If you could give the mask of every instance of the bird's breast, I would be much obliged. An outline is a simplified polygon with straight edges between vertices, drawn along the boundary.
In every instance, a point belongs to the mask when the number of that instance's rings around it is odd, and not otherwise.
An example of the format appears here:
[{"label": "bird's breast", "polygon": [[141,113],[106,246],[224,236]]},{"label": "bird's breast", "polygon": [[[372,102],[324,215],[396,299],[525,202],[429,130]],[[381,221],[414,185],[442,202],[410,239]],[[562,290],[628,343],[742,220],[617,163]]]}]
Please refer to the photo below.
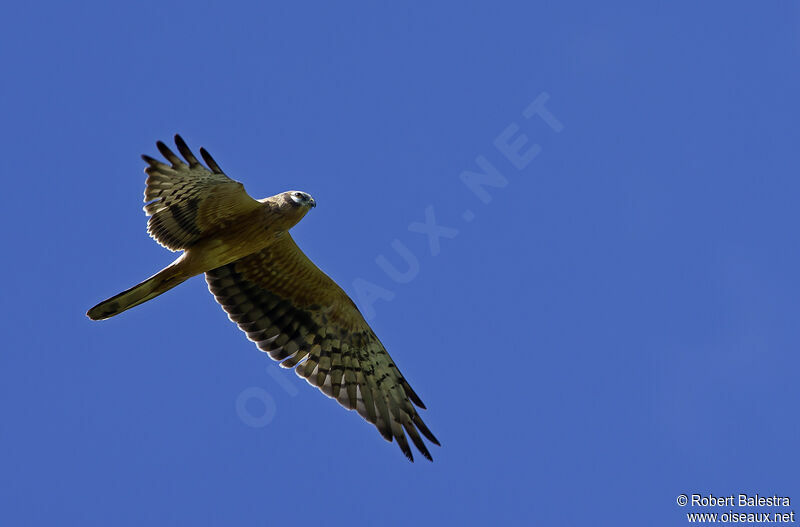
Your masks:
[{"label": "bird's breast", "polygon": [[264,249],[274,242],[285,231],[275,219],[266,211],[258,210],[253,213],[245,214],[227,221],[186,251],[187,264],[199,274],[222,266]]}]

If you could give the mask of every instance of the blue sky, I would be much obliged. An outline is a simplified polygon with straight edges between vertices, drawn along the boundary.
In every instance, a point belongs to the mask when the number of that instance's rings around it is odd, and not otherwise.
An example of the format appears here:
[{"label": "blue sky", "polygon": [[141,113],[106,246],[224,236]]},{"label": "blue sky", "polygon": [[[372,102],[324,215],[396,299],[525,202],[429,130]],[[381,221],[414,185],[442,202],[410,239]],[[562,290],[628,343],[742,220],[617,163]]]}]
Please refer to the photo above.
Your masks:
[{"label": "blue sky", "polygon": [[[775,494],[800,500],[797,409],[800,335],[797,231],[800,8],[792,2],[682,2],[656,6],[631,2],[449,3],[414,7],[383,4],[154,2],[131,4],[46,2],[5,8],[0,50],[4,209],[3,351],[0,355],[0,516],[4,525],[128,525],[423,524],[682,525],[686,513],[712,510],[677,506],[678,494]],[[199,277],[117,318],[99,323],[86,319],[85,309],[151,275],[174,258],[144,233],[142,153],[156,155],[155,140],[169,141],[177,131],[195,150],[202,146],[257,199],[296,188],[312,193],[319,205],[292,231],[301,248],[357,300],[396,362],[429,408],[422,415],[444,446],[432,450],[435,461],[410,463],[371,427],[259,353],[227,319]],[[427,209],[447,232],[434,243],[408,225],[425,221]],[[495,167],[495,186],[468,187],[462,174],[481,171],[481,162]],[[552,119],[523,113],[538,98]],[[517,159],[495,143],[515,143],[529,158]],[[378,298],[355,294],[366,283]]]}]

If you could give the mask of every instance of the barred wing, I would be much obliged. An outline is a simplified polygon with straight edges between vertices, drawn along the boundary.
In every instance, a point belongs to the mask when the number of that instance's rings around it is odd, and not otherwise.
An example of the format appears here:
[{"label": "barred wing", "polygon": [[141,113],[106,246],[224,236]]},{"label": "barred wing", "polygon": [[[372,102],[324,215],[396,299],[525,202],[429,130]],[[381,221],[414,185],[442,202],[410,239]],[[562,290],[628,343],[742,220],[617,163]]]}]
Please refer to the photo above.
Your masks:
[{"label": "barred wing", "polygon": [[148,222],[148,232],[159,244],[173,251],[188,248],[210,232],[224,227],[227,219],[259,208],[259,203],[247,194],[242,184],[227,177],[206,150],[201,147],[200,152],[209,169],[202,165],[195,157],[182,138],[176,134],[174,142],[186,162],[176,155],[161,141],[156,142],[158,149],[170,164],[166,164],[146,155],[141,156],[148,164],[144,171],[148,174],[144,196],[146,215],[151,216]]},{"label": "barred wing", "polygon": [[404,378],[353,302],[336,283],[313,264],[286,233],[279,241],[266,249],[206,273],[209,289],[228,314],[257,346],[286,368],[296,367],[297,374],[348,409],[355,409],[365,419],[376,426],[383,437],[390,442],[394,439],[407,457],[414,461],[405,433],[428,460],[432,459],[419,433],[438,446],[438,441],[423,422],[414,405],[424,409],[423,403]]}]

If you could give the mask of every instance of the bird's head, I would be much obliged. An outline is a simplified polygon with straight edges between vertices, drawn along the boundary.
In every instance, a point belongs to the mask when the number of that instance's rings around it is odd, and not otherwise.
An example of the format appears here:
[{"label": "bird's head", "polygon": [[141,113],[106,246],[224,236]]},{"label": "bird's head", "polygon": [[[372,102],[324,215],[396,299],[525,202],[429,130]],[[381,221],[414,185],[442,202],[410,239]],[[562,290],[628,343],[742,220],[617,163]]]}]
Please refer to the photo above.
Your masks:
[{"label": "bird's head", "polygon": [[298,191],[289,191],[284,193],[283,194],[284,198],[291,207],[305,207],[308,209],[315,207],[316,203],[312,196],[306,192]]},{"label": "bird's head", "polygon": [[305,192],[299,191],[287,191],[261,201],[270,203],[274,211],[276,208],[287,221],[285,228],[289,228],[299,222],[310,209],[316,206],[316,203],[312,196]]}]

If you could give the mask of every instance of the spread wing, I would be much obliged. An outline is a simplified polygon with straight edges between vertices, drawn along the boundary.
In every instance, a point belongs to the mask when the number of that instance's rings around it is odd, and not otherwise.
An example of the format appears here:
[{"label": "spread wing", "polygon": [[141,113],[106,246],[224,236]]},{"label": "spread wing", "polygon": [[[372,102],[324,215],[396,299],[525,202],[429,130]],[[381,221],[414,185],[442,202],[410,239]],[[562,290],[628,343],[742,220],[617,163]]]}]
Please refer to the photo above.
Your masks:
[{"label": "spread wing", "polygon": [[257,346],[286,368],[296,367],[297,374],[348,409],[355,409],[365,419],[376,426],[383,437],[389,441],[396,440],[404,454],[414,461],[405,433],[425,457],[432,459],[419,433],[438,446],[438,441],[423,422],[414,405],[424,409],[423,403],[406,381],[353,302],[336,283],[313,264],[286,232],[279,241],[266,249],[206,273],[209,289],[228,314]]},{"label": "spread wing", "polygon": [[182,138],[176,134],[174,142],[186,162],[176,155],[161,141],[156,142],[158,149],[170,164],[166,164],[146,155],[141,156],[150,165],[144,169],[148,175],[144,197],[146,215],[151,216],[148,222],[148,232],[159,244],[173,251],[190,247],[210,231],[223,227],[226,218],[258,208],[259,203],[247,194],[242,184],[227,177],[206,150],[201,147],[200,152],[209,168],[204,167],[194,156]]}]

